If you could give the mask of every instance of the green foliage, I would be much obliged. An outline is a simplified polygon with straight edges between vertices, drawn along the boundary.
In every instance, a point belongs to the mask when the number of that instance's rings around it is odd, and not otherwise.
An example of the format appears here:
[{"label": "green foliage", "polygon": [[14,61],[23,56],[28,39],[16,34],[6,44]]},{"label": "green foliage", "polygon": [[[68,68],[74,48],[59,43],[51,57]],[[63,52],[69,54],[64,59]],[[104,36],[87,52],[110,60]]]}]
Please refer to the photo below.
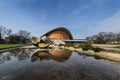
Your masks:
[{"label": "green foliage", "polygon": [[93,50],[95,52],[99,52],[105,50],[103,48],[95,47],[94,47],[90,44],[86,44],[84,45],[83,45],[82,49],[86,51],[89,50]]},{"label": "green foliage", "polygon": [[94,52],[99,52],[105,50],[103,48],[95,47],[93,47]]},{"label": "green foliage", "polygon": [[59,46],[71,47],[74,47],[74,44],[60,44]]},{"label": "green foliage", "polygon": [[66,47],[74,47],[74,45],[72,44],[66,44]]},{"label": "green foliage", "polygon": [[59,46],[65,46],[67,44],[59,44]]},{"label": "green foliage", "polygon": [[92,48],[93,48],[91,44],[84,44],[82,48],[84,50],[92,50]]}]

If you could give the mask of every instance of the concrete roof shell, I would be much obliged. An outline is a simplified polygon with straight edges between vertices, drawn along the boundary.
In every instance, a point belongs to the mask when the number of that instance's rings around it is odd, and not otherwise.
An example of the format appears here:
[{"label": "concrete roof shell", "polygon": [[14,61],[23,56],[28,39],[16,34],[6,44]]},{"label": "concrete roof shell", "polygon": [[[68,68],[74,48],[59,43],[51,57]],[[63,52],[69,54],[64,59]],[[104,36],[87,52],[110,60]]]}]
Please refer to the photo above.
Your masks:
[{"label": "concrete roof shell", "polygon": [[55,28],[51,30],[48,31],[39,37],[42,38],[44,36],[46,36],[56,31],[59,31],[67,33],[69,35],[70,39],[73,39],[73,37],[71,33],[67,28],[62,27],[59,27]]}]

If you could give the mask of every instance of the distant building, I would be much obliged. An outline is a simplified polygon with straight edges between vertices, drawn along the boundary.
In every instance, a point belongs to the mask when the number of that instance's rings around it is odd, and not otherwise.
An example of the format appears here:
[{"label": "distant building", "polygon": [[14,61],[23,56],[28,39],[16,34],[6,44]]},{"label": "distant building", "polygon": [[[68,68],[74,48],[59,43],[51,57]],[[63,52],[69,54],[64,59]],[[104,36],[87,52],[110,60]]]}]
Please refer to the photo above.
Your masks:
[{"label": "distant building", "polygon": [[72,40],[62,40],[63,42],[67,43],[71,43],[78,44],[85,43],[89,42],[85,39],[74,39]]}]

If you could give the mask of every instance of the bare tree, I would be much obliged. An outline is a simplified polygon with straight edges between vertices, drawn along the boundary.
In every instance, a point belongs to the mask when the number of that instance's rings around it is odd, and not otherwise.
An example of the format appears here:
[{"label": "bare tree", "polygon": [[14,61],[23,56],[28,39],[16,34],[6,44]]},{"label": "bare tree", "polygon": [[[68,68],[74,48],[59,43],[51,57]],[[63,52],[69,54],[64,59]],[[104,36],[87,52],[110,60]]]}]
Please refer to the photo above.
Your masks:
[{"label": "bare tree", "polygon": [[120,43],[120,31],[117,35],[117,41],[119,41]]},{"label": "bare tree", "polygon": [[5,32],[6,36],[8,37],[12,34],[12,30],[10,29],[6,29]]},{"label": "bare tree", "polygon": [[5,41],[6,43],[10,43],[10,37],[12,34],[12,30],[10,29],[6,29],[5,32]]},{"label": "bare tree", "polygon": [[108,43],[112,44],[110,43],[120,43],[120,31],[119,33],[107,32],[100,32],[99,34],[89,37],[88,36],[88,41],[89,39],[94,43],[98,43],[103,44]]},{"label": "bare tree", "polygon": [[22,42],[25,43],[29,40],[31,33],[24,30],[20,30],[18,33],[18,36],[20,36]]},{"label": "bare tree", "polygon": [[20,38],[21,37],[16,34],[13,34],[9,36],[9,43],[22,43]]},{"label": "bare tree", "polygon": [[18,33],[18,35],[22,36],[27,39],[30,37],[31,33],[24,30],[20,30]]},{"label": "bare tree", "polygon": [[0,25],[0,42],[1,44],[3,40],[3,36],[5,35],[5,32],[6,28]]}]

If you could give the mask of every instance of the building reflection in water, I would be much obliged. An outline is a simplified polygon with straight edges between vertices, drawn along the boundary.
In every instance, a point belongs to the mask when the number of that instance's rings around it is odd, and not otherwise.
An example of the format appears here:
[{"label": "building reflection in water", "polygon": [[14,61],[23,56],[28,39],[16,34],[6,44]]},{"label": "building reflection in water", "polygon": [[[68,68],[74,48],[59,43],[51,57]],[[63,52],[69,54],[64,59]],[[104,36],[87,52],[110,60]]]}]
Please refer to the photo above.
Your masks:
[{"label": "building reflection in water", "polygon": [[73,52],[65,49],[51,49],[49,50],[41,50],[34,53],[31,57],[31,61],[33,62],[37,60],[41,61],[46,60],[53,60],[59,62],[63,62],[67,61],[70,57],[72,53]]},{"label": "building reflection in water", "polygon": [[28,59],[32,58],[31,59],[32,63],[33,62],[37,60],[41,60],[39,61],[46,60],[53,60],[59,62],[63,62],[67,61],[70,57],[72,53],[73,52],[68,50],[62,49],[64,50],[59,49],[55,49],[45,50],[40,50],[34,53],[32,53],[36,50],[24,49],[14,49],[16,50],[11,50],[6,52],[0,53],[0,64],[4,64],[6,62],[15,60],[22,61]]}]

